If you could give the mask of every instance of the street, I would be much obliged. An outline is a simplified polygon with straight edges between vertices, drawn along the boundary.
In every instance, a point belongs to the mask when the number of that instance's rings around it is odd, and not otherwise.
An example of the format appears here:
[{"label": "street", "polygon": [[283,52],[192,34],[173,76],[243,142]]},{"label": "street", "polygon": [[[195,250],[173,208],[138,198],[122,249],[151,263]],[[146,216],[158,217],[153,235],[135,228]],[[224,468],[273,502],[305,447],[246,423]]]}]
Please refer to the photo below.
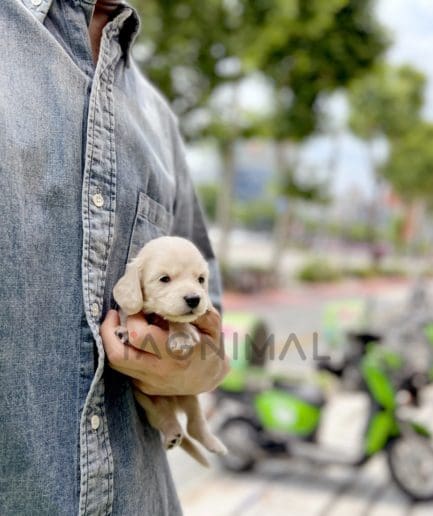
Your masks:
[{"label": "street", "polygon": [[[257,516],[267,514],[286,516],[326,516],[360,516],[364,515],[383,516],[420,516],[433,514],[433,503],[411,504],[405,495],[400,492],[390,478],[385,458],[381,453],[360,468],[319,464],[297,459],[264,460],[253,472],[237,475],[226,472],[214,460],[210,469],[202,468],[179,449],[169,452],[169,459],[183,508],[186,516]],[[277,360],[269,366],[277,371],[290,371],[297,376],[311,372],[312,351],[311,347],[313,331],[320,331],[321,315],[326,302],[350,294],[365,298],[373,296],[381,301],[381,305],[391,312],[403,304],[409,285],[401,283],[360,285],[354,285],[307,289],[285,293],[267,293],[266,297],[230,295],[226,296],[226,310],[243,309],[261,314],[275,333],[277,342],[284,342],[290,333],[298,335],[307,359],[303,360],[295,348],[290,350],[282,361]],[[323,415],[319,438],[320,443],[332,450],[336,450],[336,454],[356,456],[360,448],[362,431],[368,408],[367,399],[363,393],[336,392],[330,398]],[[428,391],[425,406],[421,414],[423,421],[433,421],[433,394]],[[386,313],[383,307],[382,316]]]}]

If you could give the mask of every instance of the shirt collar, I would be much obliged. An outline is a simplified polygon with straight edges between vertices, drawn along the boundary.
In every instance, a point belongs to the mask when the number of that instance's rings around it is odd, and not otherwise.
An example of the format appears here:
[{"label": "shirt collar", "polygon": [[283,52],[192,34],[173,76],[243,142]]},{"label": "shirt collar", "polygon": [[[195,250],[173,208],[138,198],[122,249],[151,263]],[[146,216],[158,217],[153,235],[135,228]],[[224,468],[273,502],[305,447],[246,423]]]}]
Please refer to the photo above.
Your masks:
[{"label": "shirt collar", "polygon": [[112,30],[118,33],[118,40],[125,58],[128,62],[129,58],[129,51],[140,29],[140,22],[139,17],[135,9],[128,5],[121,7],[119,12],[111,22]]},{"label": "shirt collar", "polygon": [[49,10],[53,0],[21,0],[24,6],[29,10],[32,15],[42,23],[44,20]]},{"label": "shirt collar", "polygon": [[[55,0],[21,0],[24,6],[30,11],[32,15],[42,23],[43,23],[48,12],[51,6]],[[89,20],[90,20],[96,0],[71,0],[72,5],[80,5],[85,8],[88,14]]]},{"label": "shirt collar", "polygon": [[[112,27],[118,33],[119,43],[126,58],[129,54],[129,51],[140,28],[140,21],[136,10],[132,7],[126,4],[119,7],[119,12],[112,21]],[[32,15],[42,23],[44,23],[45,18],[52,4],[55,0],[21,0],[25,7],[30,11]],[[90,22],[96,0],[72,0],[72,4],[79,5],[85,9],[88,17],[88,22]]]}]

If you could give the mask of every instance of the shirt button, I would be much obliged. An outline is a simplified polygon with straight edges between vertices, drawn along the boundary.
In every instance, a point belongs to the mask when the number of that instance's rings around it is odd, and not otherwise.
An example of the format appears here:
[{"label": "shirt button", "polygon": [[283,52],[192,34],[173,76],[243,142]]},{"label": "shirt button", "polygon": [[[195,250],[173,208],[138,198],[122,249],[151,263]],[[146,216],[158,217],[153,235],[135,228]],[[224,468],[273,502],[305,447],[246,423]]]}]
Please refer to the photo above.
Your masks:
[{"label": "shirt button", "polygon": [[98,303],[94,302],[96,303],[92,303],[91,308],[91,312],[92,316],[97,317],[99,314],[99,307]]},{"label": "shirt button", "polygon": [[31,0],[32,5],[36,7],[40,6],[42,2],[42,0]]},{"label": "shirt button", "polygon": [[104,202],[104,198],[103,197],[100,193],[97,193],[93,195],[92,199],[95,206],[99,208],[103,206]]},{"label": "shirt button", "polygon": [[91,418],[91,426],[93,430],[97,430],[99,428],[100,424],[100,419],[98,415],[93,415]]}]

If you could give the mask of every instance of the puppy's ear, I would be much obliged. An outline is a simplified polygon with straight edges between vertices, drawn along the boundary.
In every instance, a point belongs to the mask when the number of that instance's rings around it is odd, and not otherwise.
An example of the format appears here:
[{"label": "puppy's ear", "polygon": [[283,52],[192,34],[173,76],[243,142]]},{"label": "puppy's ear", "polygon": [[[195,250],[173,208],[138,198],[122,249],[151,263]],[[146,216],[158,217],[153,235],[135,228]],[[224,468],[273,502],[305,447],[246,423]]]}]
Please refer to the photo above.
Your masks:
[{"label": "puppy's ear", "polygon": [[113,289],[113,295],[115,300],[122,310],[128,315],[136,314],[142,310],[144,301],[140,281],[138,268],[134,263],[130,263],[126,267],[125,273],[117,282]]}]

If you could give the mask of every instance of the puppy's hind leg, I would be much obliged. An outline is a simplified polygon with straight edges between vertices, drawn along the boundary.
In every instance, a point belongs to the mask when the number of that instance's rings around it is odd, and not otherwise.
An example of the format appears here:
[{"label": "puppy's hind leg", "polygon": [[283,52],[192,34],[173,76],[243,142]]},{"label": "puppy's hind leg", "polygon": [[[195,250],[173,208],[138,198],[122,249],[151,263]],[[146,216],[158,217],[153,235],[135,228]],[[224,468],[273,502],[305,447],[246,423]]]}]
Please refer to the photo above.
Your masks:
[{"label": "puppy's hind leg", "polygon": [[188,434],[202,444],[207,449],[211,452],[221,455],[225,455],[227,450],[223,443],[212,433],[204,416],[197,396],[178,396],[177,399],[179,405],[186,414],[187,416],[187,430]]},{"label": "puppy's hind leg", "polygon": [[181,444],[184,434],[181,426],[177,418],[176,409],[176,401],[169,397],[157,396],[148,396],[135,389],[135,396],[138,402],[144,409],[150,424],[161,432],[163,436],[163,442],[165,449],[171,449]]},{"label": "puppy's hind leg", "polygon": [[210,465],[208,461],[202,452],[199,448],[188,435],[185,435],[182,440],[180,447],[185,451],[199,463],[205,467],[209,467]]},{"label": "puppy's hind leg", "polygon": [[205,467],[209,467],[209,463],[204,455],[197,445],[184,433],[177,419],[176,414],[177,401],[176,398],[146,395],[135,389],[135,396],[140,405],[144,408],[150,424],[161,432],[163,436],[164,448],[171,449],[177,446],[181,447],[198,462]]}]

